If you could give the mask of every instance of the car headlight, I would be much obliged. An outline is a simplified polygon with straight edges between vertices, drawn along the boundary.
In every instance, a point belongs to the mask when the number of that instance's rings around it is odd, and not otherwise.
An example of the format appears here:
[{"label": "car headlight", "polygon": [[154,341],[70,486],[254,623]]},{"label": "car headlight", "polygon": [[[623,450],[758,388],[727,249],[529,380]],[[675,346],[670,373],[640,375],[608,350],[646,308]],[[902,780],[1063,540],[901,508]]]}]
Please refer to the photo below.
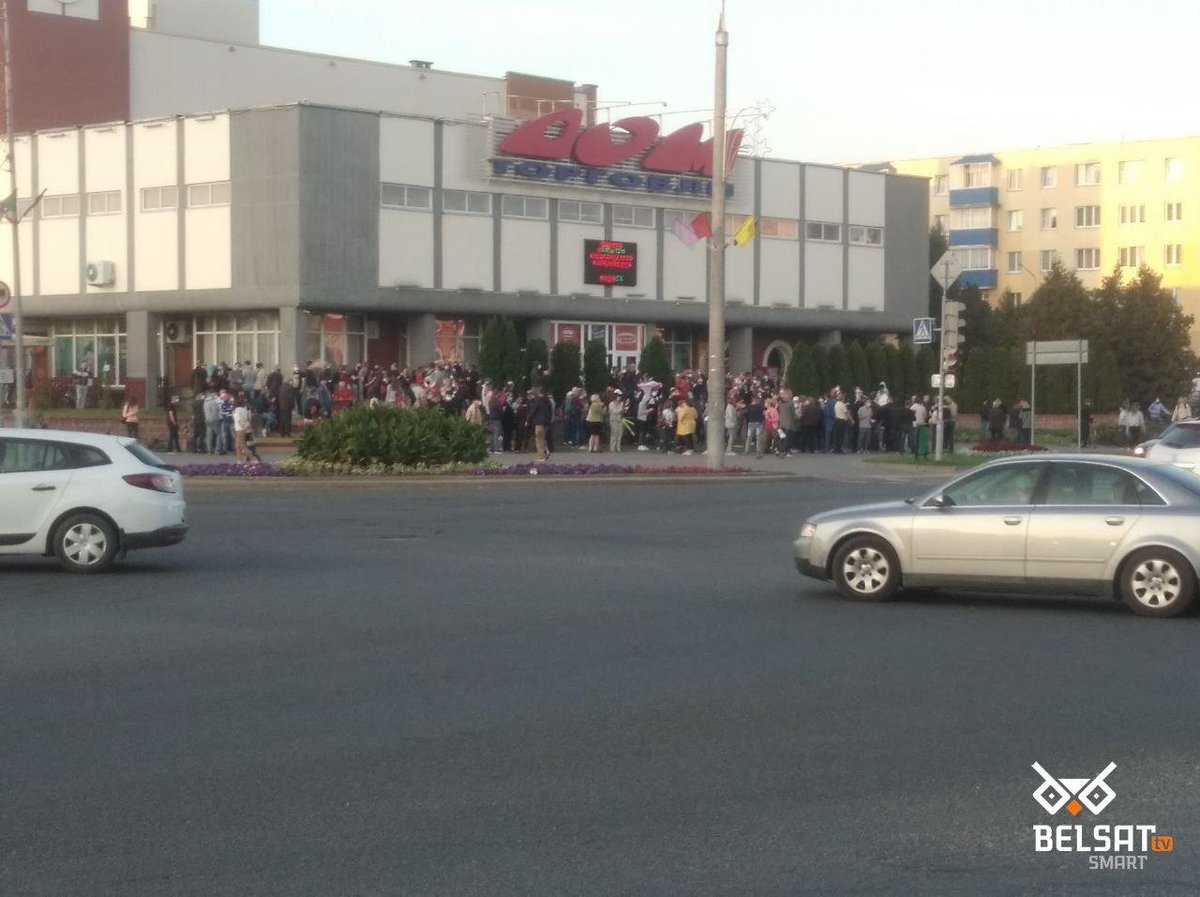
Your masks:
[{"label": "car headlight", "polygon": [[800,532],[800,538],[810,538],[814,537],[817,529],[816,524],[811,522],[807,522],[802,525]]},{"label": "car headlight", "polygon": [[1141,457],[1145,456],[1146,452],[1146,447],[1143,445],[1139,445],[1134,448],[1133,453],[1136,457]]}]

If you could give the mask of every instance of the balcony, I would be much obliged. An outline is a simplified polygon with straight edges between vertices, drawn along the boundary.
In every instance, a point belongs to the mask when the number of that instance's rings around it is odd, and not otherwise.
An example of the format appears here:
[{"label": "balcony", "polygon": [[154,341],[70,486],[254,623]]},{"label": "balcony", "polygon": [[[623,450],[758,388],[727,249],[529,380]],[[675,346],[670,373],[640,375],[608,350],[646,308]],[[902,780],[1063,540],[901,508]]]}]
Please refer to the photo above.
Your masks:
[{"label": "balcony", "polygon": [[994,289],[998,283],[998,271],[994,269],[963,270],[956,281],[961,286],[975,286],[981,290]]},{"label": "balcony", "polygon": [[960,208],[988,206],[995,207],[999,206],[998,187],[973,187],[969,188],[950,189],[949,194],[949,204],[951,209]]},{"label": "balcony", "polygon": [[994,248],[998,246],[998,228],[968,228],[951,230],[948,236],[949,247],[971,246],[988,246]]}]

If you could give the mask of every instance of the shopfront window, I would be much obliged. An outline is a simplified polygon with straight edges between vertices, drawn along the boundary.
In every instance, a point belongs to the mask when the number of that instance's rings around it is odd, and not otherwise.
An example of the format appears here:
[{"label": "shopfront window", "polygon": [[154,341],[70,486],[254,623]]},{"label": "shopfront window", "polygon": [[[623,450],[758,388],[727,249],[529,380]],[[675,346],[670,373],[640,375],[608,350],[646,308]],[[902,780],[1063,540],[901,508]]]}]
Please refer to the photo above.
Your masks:
[{"label": "shopfront window", "polygon": [[436,361],[472,365],[479,363],[479,322],[466,319],[438,319],[435,324]]},{"label": "shopfront window", "polygon": [[305,316],[304,355],[302,362],[320,362],[334,367],[351,366],[367,359],[367,339],[368,321],[361,315],[325,314],[309,314]]},{"label": "shopfront window", "polygon": [[672,370],[678,371],[692,368],[692,339],[690,329],[686,328],[664,328],[659,333],[667,348]]},{"label": "shopfront window", "polygon": [[243,313],[196,317],[194,324],[194,362],[201,362],[207,365],[223,363],[230,365],[240,362],[261,363],[268,371],[279,365],[279,319],[277,313]]},{"label": "shopfront window", "polygon": [[53,368],[55,376],[63,377],[71,375],[81,363],[87,362],[97,378],[97,382],[105,386],[120,386],[124,384],[126,373],[126,327],[122,318],[100,318],[56,322],[50,325],[49,334],[54,340],[53,350]]}]

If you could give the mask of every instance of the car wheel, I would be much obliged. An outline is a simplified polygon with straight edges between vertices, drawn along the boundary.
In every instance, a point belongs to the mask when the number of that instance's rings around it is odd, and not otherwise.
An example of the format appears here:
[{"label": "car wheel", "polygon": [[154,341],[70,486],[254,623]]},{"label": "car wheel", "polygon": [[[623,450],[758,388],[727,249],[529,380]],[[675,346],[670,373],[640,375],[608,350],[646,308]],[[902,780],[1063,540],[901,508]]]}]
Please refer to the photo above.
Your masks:
[{"label": "car wheel", "polygon": [[849,539],[839,548],[834,557],[831,571],[833,581],[844,596],[861,601],[884,601],[891,597],[899,584],[900,572],[899,563],[890,545],[884,540],[875,536],[862,536]]},{"label": "car wheel", "polygon": [[106,519],[94,514],[77,514],[68,518],[61,523],[55,533],[53,540],[54,553],[62,566],[69,572],[86,574],[102,572],[111,565],[118,551],[118,538],[115,528]]},{"label": "car wheel", "polygon": [[1195,579],[1189,563],[1178,554],[1167,549],[1147,548],[1133,553],[1122,565],[1119,582],[1121,594],[1126,604],[1137,614],[1155,617],[1173,617],[1184,613],[1192,606],[1195,596]]}]

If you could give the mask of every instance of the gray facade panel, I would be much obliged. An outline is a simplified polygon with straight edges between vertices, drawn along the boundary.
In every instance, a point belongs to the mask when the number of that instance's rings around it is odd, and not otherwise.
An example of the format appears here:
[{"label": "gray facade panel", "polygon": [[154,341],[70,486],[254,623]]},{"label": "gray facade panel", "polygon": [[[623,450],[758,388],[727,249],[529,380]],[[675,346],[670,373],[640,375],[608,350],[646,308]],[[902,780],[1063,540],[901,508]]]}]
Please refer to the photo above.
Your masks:
[{"label": "gray facade panel", "polygon": [[886,315],[897,320],[896,331],[902,334],[911,333],[911,318],[926,315],[928,306],[929,264],[929,240],[927,226],[929,219],[929,189],[927,180],[888,176],[885,188],[885,269],[884,282]]},{"label": "gray facade panel", "polygon": [[378,114],[308,107],[300,109],[299,129],[300,215],[300,294],[302,299],[336,297],[349,284],[378,284],[379,269],[380,123]]},{"label": "gray facade panel", "polygon": [[299,108],[255,110],[232,116],[230,122],[232,204],[231,208],[232,260],[232,281],[235,292],[260,290],[275,294],[283,293],[291,297],[288,304],[296,304],[300,280],[300,178]]}]

